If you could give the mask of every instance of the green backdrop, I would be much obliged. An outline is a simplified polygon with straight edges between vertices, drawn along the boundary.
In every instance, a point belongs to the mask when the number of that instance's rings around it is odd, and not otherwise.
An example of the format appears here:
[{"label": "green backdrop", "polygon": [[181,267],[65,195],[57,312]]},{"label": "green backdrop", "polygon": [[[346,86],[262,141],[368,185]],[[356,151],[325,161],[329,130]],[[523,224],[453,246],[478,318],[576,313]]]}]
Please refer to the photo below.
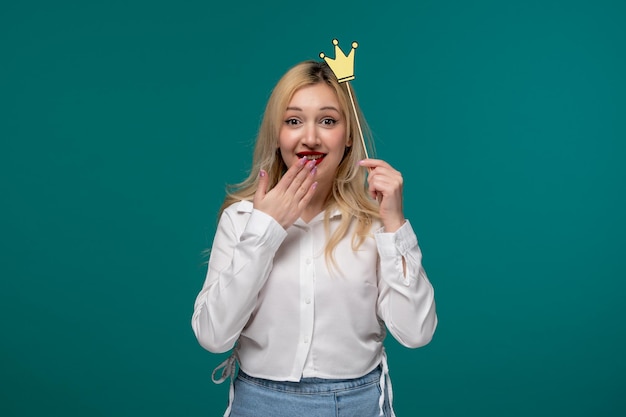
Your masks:
[{"label": "green backdrop", "polygon": [[205,276],[202,251],[210,246],[225,185],[245,178],[253,140],[270,89],[287,67],[324,51],[332,56],[332,37],[346,46],[358,40],[354,87],[375,135],[378,154],[404,173],[406,213],[420,237],[425,267],[436,289],[440,325],[430,346],[410,351],[387,339],[397,416],[622,416],[626,414],[625,236],[626,228],[626,3],[622,1],[478,1],[444,0],[365,3],[236,2],[132,0],[128,1],[10,1],[0,7],[0,274],[0,416],[181,416],[198,417],[221,416],[227,403],[227,385],[212,385],[209,372],[226,356],[209,354],[197,344],[190,326],[193,302]]}]

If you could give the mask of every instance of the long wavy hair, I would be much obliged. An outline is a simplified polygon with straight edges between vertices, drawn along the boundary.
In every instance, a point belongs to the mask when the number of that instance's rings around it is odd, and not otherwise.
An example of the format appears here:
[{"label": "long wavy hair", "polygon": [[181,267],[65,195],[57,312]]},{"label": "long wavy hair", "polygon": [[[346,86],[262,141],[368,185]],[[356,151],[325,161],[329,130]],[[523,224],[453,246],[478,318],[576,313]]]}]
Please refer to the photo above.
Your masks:
[{"label": "long wavy hair", "polygon": [[[357,222],[352,239],[352,250],[357,250],[369,234],[374,220],[379,219],[378,203],[370,198],[366,188],[366,170],[358,165],[359,160],[366,158],[355,117],[358,117],[369,150],[374,150],[371,135],[356,99],[353,93],[356,115],[352,109],[348,89],[345,83],[340,84],[327,63],[310,60],[297,64],[286,72],[274,88],[267,103],[255,145],[251,169],[248,177],[243,182],[227,186],[227,195],[220,211],[220,215],[227,206],[242,200],[252,201],[258,185],[258,173],[262,169],[268,173],[269,189],[274,187],[287,169],[278,149],[279,134],[287,107],[294,93],[302,87],[323,83],[331,87],[336,94],[339,102],[342,115],[347,122],[346,140],[351,139],[352,146],[346,148],[346,153],[337,169],[331,190],[325,202],[325,227],[327,234],[325,257],[332,265],[336,265],[332,251],[347,233],[353,221]],[[330,213],[337,208],[342,214],[340,223],[331,235],[330,230]]]}]

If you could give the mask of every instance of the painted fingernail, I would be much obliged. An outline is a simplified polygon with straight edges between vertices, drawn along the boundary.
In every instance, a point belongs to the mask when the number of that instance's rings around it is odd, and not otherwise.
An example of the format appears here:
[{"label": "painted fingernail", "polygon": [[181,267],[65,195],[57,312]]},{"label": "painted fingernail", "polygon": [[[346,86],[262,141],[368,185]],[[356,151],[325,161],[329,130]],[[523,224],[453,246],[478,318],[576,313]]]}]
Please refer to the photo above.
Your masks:
[{"label": "painted fingernail", "polygon": [[317,170],[317,167],[315,166],[310,172],[310,173],[312,176],[316,174]]},{"label": "painted fingernail", "polygon": [[308,162],[307,167],[310,168],[314,168],[316,164],[316,161],[314,160],[310,160],[312,161]]},{"label": "painted fingernail", "polygon": [[305,164],[307,160],[307,158],[306,157],[302,157],[299,161],[299,163],[301,166],[305,165]]},{"label": "painted fingernail", "polygon": [[315,182],[312,184],[312,189],[316,190],[315,189],[317,188],[318,184],[319,183]]}]

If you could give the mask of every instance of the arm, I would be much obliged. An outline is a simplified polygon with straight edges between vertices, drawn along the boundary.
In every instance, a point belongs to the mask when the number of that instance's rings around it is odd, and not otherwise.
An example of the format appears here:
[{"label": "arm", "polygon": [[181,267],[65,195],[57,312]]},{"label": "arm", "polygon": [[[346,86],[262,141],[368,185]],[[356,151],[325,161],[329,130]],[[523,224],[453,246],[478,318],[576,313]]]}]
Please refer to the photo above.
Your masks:
[{"label": "arm", "polygon": [[259,174],[259,181],[253,203],[245,202],[251,215],[239,212],[233,207],[225,210],[220,220],[213,243],[205,283],[195,302],[192,327],[200,344],[208,350],[217,353],[225,352],[233,347],[255,308],[259,294],[271,271],[275,254],[287,234],[286,230],[300,215],[316,191],[315,172],[315,163],[303,158],[291,166],[274,188],[267,192],[269,180],[265,171],[261,170]]},{"label": "arm", "polygon": [[379,255],[379,265],[378,278],[379,284],[378,315],[384,320],[387,327],[396,340],[405,346],[415,348],[428,344],[432,338],[437,324],[437,319],[433,288],[426,275],[421,262],[422,256],[415,234],[408,220],[394,233],[387,233],[380,231],[375,234]]},{"label": "arm", "polygon": [[368,181],[370,196],[379,200],[379,213],[384,229],[375,234],[379,255],[378,281],[379,285],[378,314],[385,322],[392,335],[402,344],[408,347],[420,347],[430,342],[437,324],[434,296],[434,292],[421,263],[422,255],[414,232],[409,222],[403,217],[403,175],[385,161],[374,159],[360,160],[360,165],[369,169]]},{"label": "arm", "polygon": [[269,216],[257,210],[252,210],[251,214],[238,212],[233,209],[226,209],[219,222],[213,243],[205,282],[195,302],[192,320],[192,328],[201,346],[214,353],[225,352],[233,347],[255,308],[259,292],[265,283],[271,271],[274,255],[286,235],[286,231]]}]

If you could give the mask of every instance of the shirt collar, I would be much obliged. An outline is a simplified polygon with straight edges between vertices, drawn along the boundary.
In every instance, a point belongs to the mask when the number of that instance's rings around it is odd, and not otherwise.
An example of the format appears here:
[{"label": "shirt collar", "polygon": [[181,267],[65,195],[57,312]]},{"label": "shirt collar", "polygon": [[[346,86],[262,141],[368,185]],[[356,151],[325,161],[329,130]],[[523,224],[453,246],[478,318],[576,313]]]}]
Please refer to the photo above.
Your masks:
[{"label": "shirt collar", "polygon": [[[253,210],[253,205],[252,201],[247,200],[244,200],[240,201],[237,207],[237,211],[240,213],[251,213]],[[340,210],[336,208],[334,208],[330,213],[330,214],[329,218],[332,219],[337,217],[341,217],[342,214]]]},{"label": "shirt collar", "polygon": [[237,212],[242,213],[251,213],[253,210],[253,204],[251,201],[247,200],[241,200],[237,206]]}]

